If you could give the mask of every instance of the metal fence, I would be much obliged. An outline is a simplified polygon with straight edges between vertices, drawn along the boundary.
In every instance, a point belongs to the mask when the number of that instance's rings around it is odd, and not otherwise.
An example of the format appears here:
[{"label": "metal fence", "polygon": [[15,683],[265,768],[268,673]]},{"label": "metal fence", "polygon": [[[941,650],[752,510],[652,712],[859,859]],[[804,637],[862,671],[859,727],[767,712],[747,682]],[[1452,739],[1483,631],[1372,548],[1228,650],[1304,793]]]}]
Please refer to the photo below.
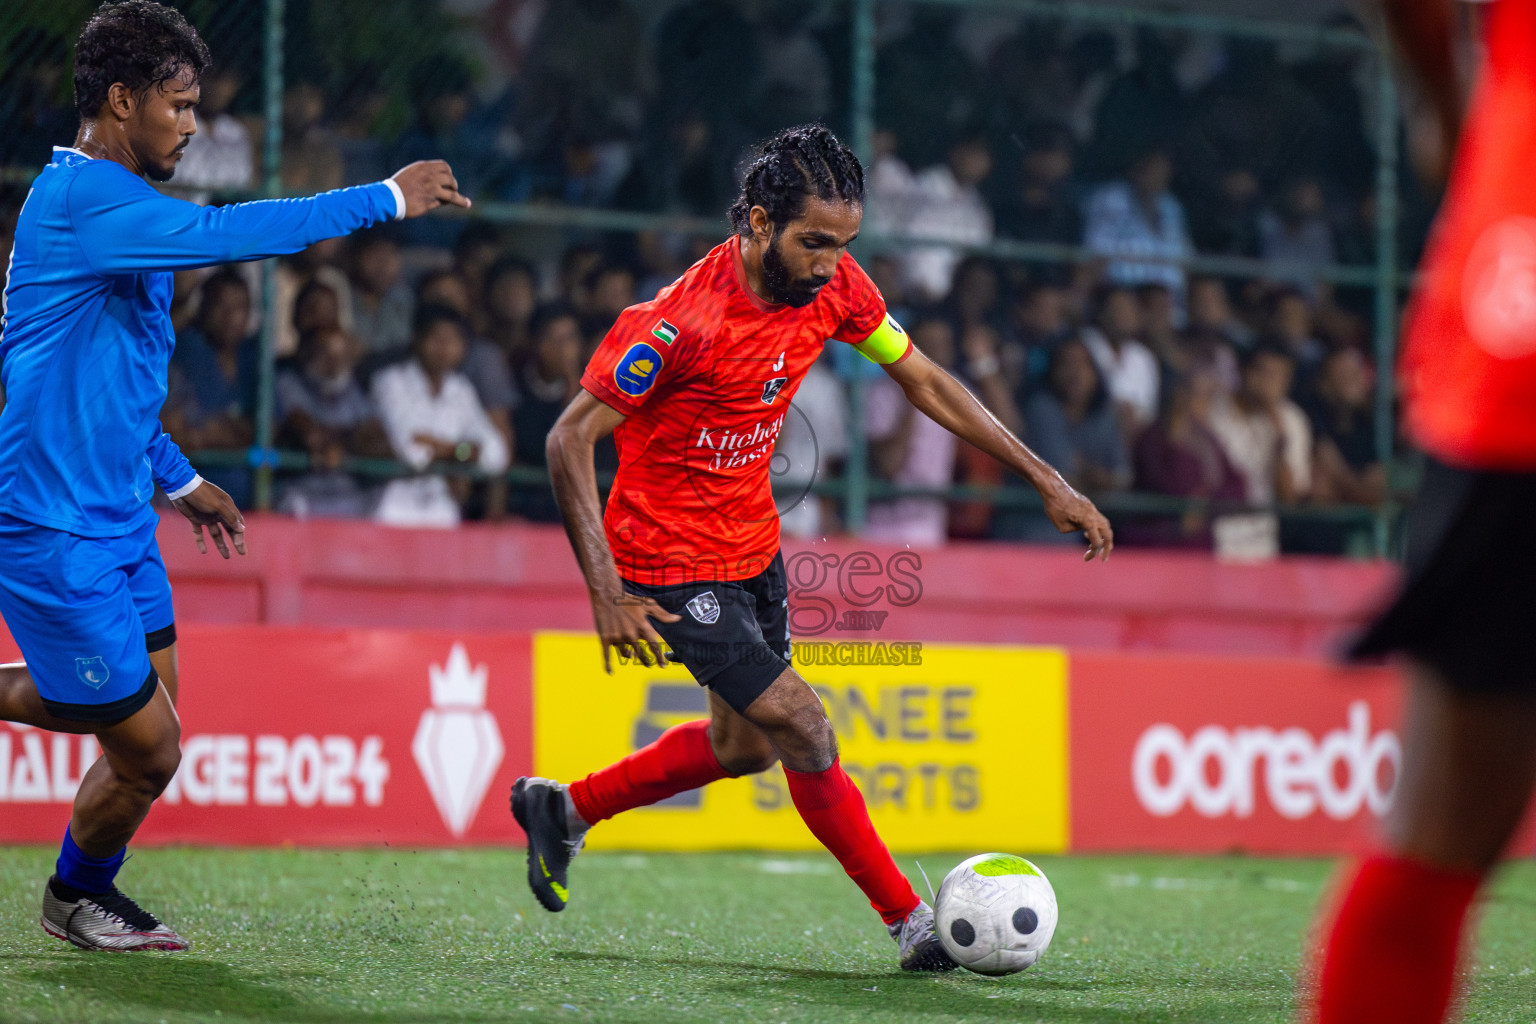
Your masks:
[{"label": "metal fence", "polygon": [[[218,63],[234,72],[241,85],[234,107],[260,128],[259,174],[250,189],[228,191],[219,198],[284,194],[284,96],[296,81],[312,84],[373,138],[399,138],[409,130],[412,103],[463,88],[482,71],[464,20],[437,0],[174,0],[206,37]],[[1379,368],[1392,366],[1402,273],[1399,264],[1399,119],[1391,69],[1377,37],[1355,28],[1252,21],[1067,0],[929,0],[903,5],[890,0],[825,0],[822,37],[840,37],[847,51],[834,76],[846,97],[823,116],[846,132],[863,158],[873,157],[881,87],[877,40],[882,15],[895,8],[989,10],[1028,18],[1030,24],[1148,30],[1250,40],[1311,51],[1359,54],[1369,65],[1368,121],[1374,128],[1374,258],[1345,265],[1301,267],[1234,256],[1201,256],[1179,261],[1186,271],[1238,279],[1307,278],[1370,291],[1374,357]],[[94,0],[10,0],[0,12],[0,188],[23,189],[39,165],[42,144],[64,144],[74,135],[74,115],[68,112],[72,40],[96,5]],[[463,152],[487,190],[472,211],[474,218],[567,240],[650,231],[718,238],[726,231],[723,217],[671,207],[618,209],[582,195],[554,195],[536,160],[510,174],[490,139]],[[247,451],[200,453],[200,464],[248,466],[255,472],[257,504],[271,504],[273,472],[304,467],[306,455],[274,448],[275,273],[270,263],[262,268],[263,337],[254,445]],[[872,478],[861,410],[865,381],[857,372],[850,377],[850,449],[843,479],[817,482],[816,491],[839,497],[847,527],[860,528],[870,500],[917,492]],[[1000,240],[955,246],[968,253],[1008,263],[1072,266],[1101,258],[1080,245]],[[627,8],[616,0],[547,5],[545,16],[602,26],[622,57],[624,35],[645,24],[612,24],[616,12],[639,10],[654,34],[662,1]],[[1390,501],[1378,507],[1291,508],[1280,514],[1340,523],[1365,532],[1377,554],[1390,550],[1397,507]],[[1391,373],[1380,372],[1374,397],[1374,438],[1381,462],[1393,463],[1395,430]],[[1103,495],[1107,511],[1178,512],[1189,503],[1145,494]],[[1028,505],[1032,498],[1013,491],[952,487],[944,497]],[[861,255],[923,244],[923,238],[866,232],[859,244]],[[579,79],[571,94],[551,98],[549,118],[584,117]],[[402,471],[391,461],[350,460],[348,469],[384,477]],[[543,471],[514,467],[507,476],[513,486],[548,486]],[[549,126],[517,122],[523,146]],[[644,125],[652,146],[666,143],[665,126]],[[605,65],[582,69],[591,77],[616,73]],[[663,44],[654,42],[633,42],[634,53]],[[669,68],[657,65],[651,73],[665,79]]]}]

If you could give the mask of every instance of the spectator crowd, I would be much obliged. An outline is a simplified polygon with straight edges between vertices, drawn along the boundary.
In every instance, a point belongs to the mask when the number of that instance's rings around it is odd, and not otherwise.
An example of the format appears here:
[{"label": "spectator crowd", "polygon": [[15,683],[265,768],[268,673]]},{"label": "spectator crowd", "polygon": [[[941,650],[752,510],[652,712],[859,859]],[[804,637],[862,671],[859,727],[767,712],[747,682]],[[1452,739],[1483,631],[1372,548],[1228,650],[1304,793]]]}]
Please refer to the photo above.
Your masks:
[{"label": "spectator crowd", "polygon": [[[1122,542],[1263,551],[1339,549],[1340,531],[1316,522],[1280,531],[1271,507],[1379,503],[1387,477],[1374,441],[1368,294],[1333,288],[1308,268],[1372,259],[1374,166],[1357,49],[1324,47],[1290,55],[1267,43],[1143,30],[1114,32],[1009,14],[917,5],[879,5],[874,144],[861,260],[920,349],[953,372],[1075,485],[1096,496],[1128,491],[1189,499],[1181,513],[1133,512],[1115,517]],[[279,447],[308,454],[307,469],[279,473],[276,506],[299,515],[371,516],[395,524],[451,525],[464,518],[557,518],[547,487],[508,485],[507,467],[543,468],[543,436],[576,390],[585,361],[624,306],[652,297],[719,239],[651,232],[620,236],[429,219],[326,242],[280,262],[277,273],[275,432]],[[413,118],[392,132],[381,129],[383,99],[294,76],[284,96],[283,186],[305,192],[378,178],[410,158],[446,156],[473,197],[719,216],[736,192],[738,170],[753,141],[787,124],[815,119],[841,126],[851,74],[849,4],[793,0],[738,4],[685,0],[662,9],[620,0],[490,3],[477,13],[482,60],[434,59],[418,77]],[[957,483],[995,489],[996,503],[874,492],[867,534],[916,545],[958,537],[1061,541],[1007,472],[915,413],[881,372],[832,343],[804,386],[782,440],[786,486],[839,475],[855,428],[867,437],[870,471],[886,485],[935,491]],[[254,439],[260,305],[251,266],[177,275],[177,343],[164,424],[186,450],[242,450]],[[200,202],[253,185],[259,123],[236,109],[243,81],[236,61],[204,81],[200,126],[174,184]],[[1182,263],[1195,255],[1258,257],[1278,264],[1269,280],[1190,275]],[[999,239],[1071,247],[1074,260],[997,262],[966,253]],[[841,505],[812,496],[785,515],[785,530],[816,537],[841,527]],[[236,465],[207,474],[248,505],[251,472]],[[847,387],[863,378],[862,424],[848,423]],[[389,458],[401,468],[395,475],[357,473],[364,460]]]}]

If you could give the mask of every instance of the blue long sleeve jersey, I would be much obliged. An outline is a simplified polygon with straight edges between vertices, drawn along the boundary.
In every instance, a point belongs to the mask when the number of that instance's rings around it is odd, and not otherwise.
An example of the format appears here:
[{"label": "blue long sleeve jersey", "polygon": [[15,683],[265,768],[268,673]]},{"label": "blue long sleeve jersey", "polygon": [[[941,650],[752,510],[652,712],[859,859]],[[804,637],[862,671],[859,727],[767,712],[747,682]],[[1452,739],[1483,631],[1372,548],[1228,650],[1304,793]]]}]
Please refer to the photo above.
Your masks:
[{"label": "blue long sleeve jersey", "polygon": [[403,215],[403,198],[391,181],[344,189],[302,199],[259,201],[209,209],[163,195],[119,163],[56,147],[53,160],[35,181],[19,216],[6,291],[0,357],[5,404],[0,413],[0,513],[85,537],[126,535],[151,516],[152,481],[172,493],[196,479],[190,463],[159,425],[174,337],[169,311],[173,292],[172,271],[296,252],[313,243]]}]

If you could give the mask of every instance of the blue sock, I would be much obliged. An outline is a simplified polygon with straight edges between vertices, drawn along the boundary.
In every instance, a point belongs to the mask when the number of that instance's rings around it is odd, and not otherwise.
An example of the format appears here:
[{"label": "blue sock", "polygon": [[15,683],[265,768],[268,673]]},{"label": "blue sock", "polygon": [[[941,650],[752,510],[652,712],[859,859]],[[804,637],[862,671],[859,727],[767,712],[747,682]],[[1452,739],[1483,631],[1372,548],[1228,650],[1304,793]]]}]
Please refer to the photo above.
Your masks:
[{"label": "blue sock", "polygon": [[56,867],[56,875],[64,885],[89,893],[102,893],[112,888],[115,877],[125,858],[126,847],[108,858],[95,858],[85,855],[75,843],[67,827]]}]

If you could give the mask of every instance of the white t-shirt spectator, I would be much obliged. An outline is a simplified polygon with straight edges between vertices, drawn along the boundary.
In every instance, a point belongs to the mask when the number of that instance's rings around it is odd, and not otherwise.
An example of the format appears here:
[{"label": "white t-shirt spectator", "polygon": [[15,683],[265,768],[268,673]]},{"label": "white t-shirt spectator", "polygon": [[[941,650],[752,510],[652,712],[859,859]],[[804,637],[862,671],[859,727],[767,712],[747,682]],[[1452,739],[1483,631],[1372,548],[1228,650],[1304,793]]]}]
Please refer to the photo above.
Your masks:
[{"label": "white t-shirt spectator", "polygon": [[1114,402],[1131,408],[1137,425],[1144,426],[1156,418],[1160,389],[1160,372],[1157,359],[1145,345],[1133,339],[1122,340],[1118,352],[1096,327],[1082,330],[1082,338],[1104,379],[1105,385]]},{"label": "white t-shirt spectator", "polygon": [[[909,441],[905,459],[893,479],[894,483],[907,486],[941,488],[948,487],[953,479],[957,448],[955,435],[912,407],[901,388],[886,376],[869,379],[865,393],[866,433],[872,442],[889,438],[901,428],[904,417],[911,416]],[[947,539],[948,506],[941,498],[908,497],[886,502],[870,502],[863,536],[877,541],[925,546],[941,546]]]},{"label": "white t-shirt spectator", "polygon": [[[433,462],[433,449],[414,440],[420,433],[448,442],[468,442],[479,446],[478,466],[489,473],[505,471],[509,463],[509,452],[504,438],[487,416],[469,380],[457,372],[445,376],[440,392],[434,394],[427,374],[414,358],[378,371],[373,382],[373,401],[397,457],[416,471],[423,471]],[[459,508],[441,475],[391,480],[379,505],[378,518],[393,525],[454,526],[459,522]]]},{"label": "white t-shirt spectator", "polygon": [[1164,192],[1156,198],[1157,220],[1155,226],[1147,217],[1128,182],[1118,181],[1103,185],[1091,195],[1086,208],[1084,246],[1095,253],[1111,258],[1105,273],[1113,283],[1133,286],[1145,283],[1161,284],[1169,288],[1182,311],[1186,272],[1180,264],[1138,261],[1136,257],[1150,256],[1182,260],[1194,254],[1182,205],[1171,193]]},{"label": "white t-shirt spectator", "polygon": [[226,112],[209,119],[199,118],[198,131],[190,140],[176,170],[174,184],[179,187],[202,190],[251,188],[254,180],[253,148],[248,129],[241,121]]},{"label": "white t-shirt spectator", "polygon": [[1276,419],[1263,411],[1246,412],[1230,399],[1218,402],[1212,412],[1210,426],[1227,455],[1244,479],[1247,501],[1256,504],[1270,504],[1276,499],[1274,481],[1278,458],[1284,458],[1297,492],[1304,495],[1310,490],[1312,432],[1307,417],[1295,403],[1286,399],[1280,408],[1277,428]]},{"label": "white t-shirt spectator", "polygon": [[[781,508],[817,480],[825,478],[829,462],[847,455],[847,408],[844,386],[828,368],[826,358],[814,363],[801,383],[775,446],[773,482],[790,488],[790,494],[775,497]],[[805,492],[801,501],[781,513],[781,530],[787,535],[805,538],[823,537],[825,530],[820,497]]]},{"label": "white t-shirt spectator", "polygon": [[[947,164],[940,164],[922,171],[915,177],[907,202],[907,218],[902,233],[912,236],[961,244],[983,244],[992,241],[994,230],[992,213],[976,186],[961,185]],[[938,302],[949,294],[955,267],[963,257],[961,251],[949,246],[937,245],[907,249],[901,256],[904,282],[926,301]]]}]

